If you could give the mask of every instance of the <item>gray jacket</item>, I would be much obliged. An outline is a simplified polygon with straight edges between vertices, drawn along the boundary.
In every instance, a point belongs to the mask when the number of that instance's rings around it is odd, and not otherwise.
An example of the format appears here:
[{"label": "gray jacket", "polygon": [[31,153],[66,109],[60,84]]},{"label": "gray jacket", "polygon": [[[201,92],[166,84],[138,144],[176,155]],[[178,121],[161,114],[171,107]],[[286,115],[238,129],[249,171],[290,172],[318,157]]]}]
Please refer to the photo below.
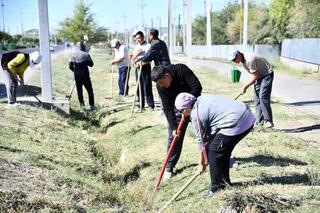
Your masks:
[{"label": "gray jacket", "polygon": [[190,118],[193,126],[196,131],[196,143],[202,144],[201,136],[198,121],[198,115],[199,113],[199,118],[203,131],[205,138],[209,138],[211,139],[216,135],[218,131],[223,134],[224,130],[230,129],[235,127],[247,118],[251,113],[251,112],[247,105],[242,102],[229,99],[221,96],[210,94],[204,94],[198,98],[193,107]]}]

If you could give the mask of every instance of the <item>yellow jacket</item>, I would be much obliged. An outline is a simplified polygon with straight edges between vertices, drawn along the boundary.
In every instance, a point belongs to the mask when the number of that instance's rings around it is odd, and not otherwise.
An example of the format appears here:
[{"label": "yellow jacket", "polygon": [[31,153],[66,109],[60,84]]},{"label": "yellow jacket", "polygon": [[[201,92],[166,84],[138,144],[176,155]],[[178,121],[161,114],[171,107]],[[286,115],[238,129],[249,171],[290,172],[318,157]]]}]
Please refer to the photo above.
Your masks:
[{"label": "yellow jacket", "polygon": [[[25,55],[23,53],[19,53],[17,56],[8,63],[8,68],[12,75],[17,75],[21,78],[19,79],[23,79],[23,75],[27,68],[28,68],[29,64],[29,59],[27,60],[25,60]],[[26,61],[23,63],[21,62]]]}]

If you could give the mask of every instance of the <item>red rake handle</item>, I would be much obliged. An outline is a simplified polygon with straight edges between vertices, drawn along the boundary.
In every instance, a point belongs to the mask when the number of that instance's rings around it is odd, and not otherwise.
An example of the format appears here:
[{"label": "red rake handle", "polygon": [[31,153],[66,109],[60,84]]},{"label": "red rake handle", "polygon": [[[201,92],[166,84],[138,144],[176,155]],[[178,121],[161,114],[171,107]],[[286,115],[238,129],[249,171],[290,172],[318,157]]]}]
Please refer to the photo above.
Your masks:
[{"label": "red rake handle", "polygon": [[157,190],[159,188],[160,184],[161,181],[167,164],[170,156],[171,156],[172,151],[179,137],[179,134],[182,127],[186,121],[186,119],[184,115],[182,115],[182,119],[180,121],[176,132],[178,133],[174,136],[174,137],[170,147],[168,151],[161,170],[158,178],[156,182],[154,190]]}]

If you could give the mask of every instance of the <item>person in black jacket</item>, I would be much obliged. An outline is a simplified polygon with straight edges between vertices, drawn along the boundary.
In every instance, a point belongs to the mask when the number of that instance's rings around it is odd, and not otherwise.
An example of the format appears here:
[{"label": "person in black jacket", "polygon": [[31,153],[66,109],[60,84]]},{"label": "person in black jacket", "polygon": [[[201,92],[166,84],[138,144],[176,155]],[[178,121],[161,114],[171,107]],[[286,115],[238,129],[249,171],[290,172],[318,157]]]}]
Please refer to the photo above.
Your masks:
[{"label": "person in black jacket", "polygon": [[[166,66],[155,66],[152,71],[151,76],[152,81],[156,82],[156,86],[163,105],[164,112],[168,122],[168,150],[172,142],[176,130],[181,119],[182,115],[175,107],[175,100],[178,94],[182,92],[186,92],[191,94],[197,97],[201,95],[202,87],[200,82],[197,77],[190,68],[183,64],[173,64]],[[179,134],[180,135],[173,150],[168,162],[164,179],[169,180],[172,176],[174,168],[179,159],[181,153],[183,141],[188,122],[186,122],[183,126]]]},{"label": "person in black jacket", "polygon": [[69,63],[69,68],[74,72],[74,76],[75,78],[78,97],[79,102],[81,106],[84,106],[83,94],[82,87],[83,86],[85,87],[88,93],[89,98],[90,110],[94,110],[94,97],[92,85],[90,78],[88,66],[92,67],[94,64],[90,56],[87,52],[85,52],[86,48],[84,43],[82,42],[78,42],[77,45],[75,52],[72,56]]},{"label": "person in black jacket", "polygon": [[171,64],[167,47],[166,43],[158,38],[159,34],[159,31],[155,29],[151,29],[149,35],[150,44],[151,44],[150,48],[147,53],[141,60],[142,64],[145,62],[147,63],[152,61],[153,60],[156,66],[159,65],[167,65]]}]

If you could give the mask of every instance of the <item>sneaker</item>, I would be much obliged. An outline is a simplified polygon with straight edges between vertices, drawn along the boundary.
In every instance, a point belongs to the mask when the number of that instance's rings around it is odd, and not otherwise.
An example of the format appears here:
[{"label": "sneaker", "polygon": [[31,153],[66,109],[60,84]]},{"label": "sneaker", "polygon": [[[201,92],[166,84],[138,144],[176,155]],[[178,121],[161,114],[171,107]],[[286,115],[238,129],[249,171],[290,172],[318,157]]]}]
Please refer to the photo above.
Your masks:
[{"label": "sneaker", "polygon": [[209,199],[213,197],[214,193],[214,191],[213,193],[210,189],[210,191],[208,191],[203,194],[203,198],[205,199]]},{"label": "sneaker", "polygon": [[268,121],[267,120],[264,124],[264,127],[267,128],[273,128],[274,126],[274,124]]},{"label": "sneaker", "polygon": [[8,106],[11,107],[16,107],[20,105],[20,104],[16,102],[14,103],[9,103]]},{"label": "sneaker", "polygon": [[172,177],[172,172],[166,171],[164,175],[164,182],[165,182],[169,181]]},{"label": "sneaker", "polygon": [[160,117],[164,115],[164,112],[161,108],[159,112],[158,113],[159,118]]},{"label": "sneaker", "polygon": [[154,108],[150,107],[148,107],[147,111],[151,112],[154,111]]},{"label": "sneaker", "polygon": [[237,162],[235,161],[234,157],[231,157],[230,159],[229,168],[237,168],[238,166]]}]

